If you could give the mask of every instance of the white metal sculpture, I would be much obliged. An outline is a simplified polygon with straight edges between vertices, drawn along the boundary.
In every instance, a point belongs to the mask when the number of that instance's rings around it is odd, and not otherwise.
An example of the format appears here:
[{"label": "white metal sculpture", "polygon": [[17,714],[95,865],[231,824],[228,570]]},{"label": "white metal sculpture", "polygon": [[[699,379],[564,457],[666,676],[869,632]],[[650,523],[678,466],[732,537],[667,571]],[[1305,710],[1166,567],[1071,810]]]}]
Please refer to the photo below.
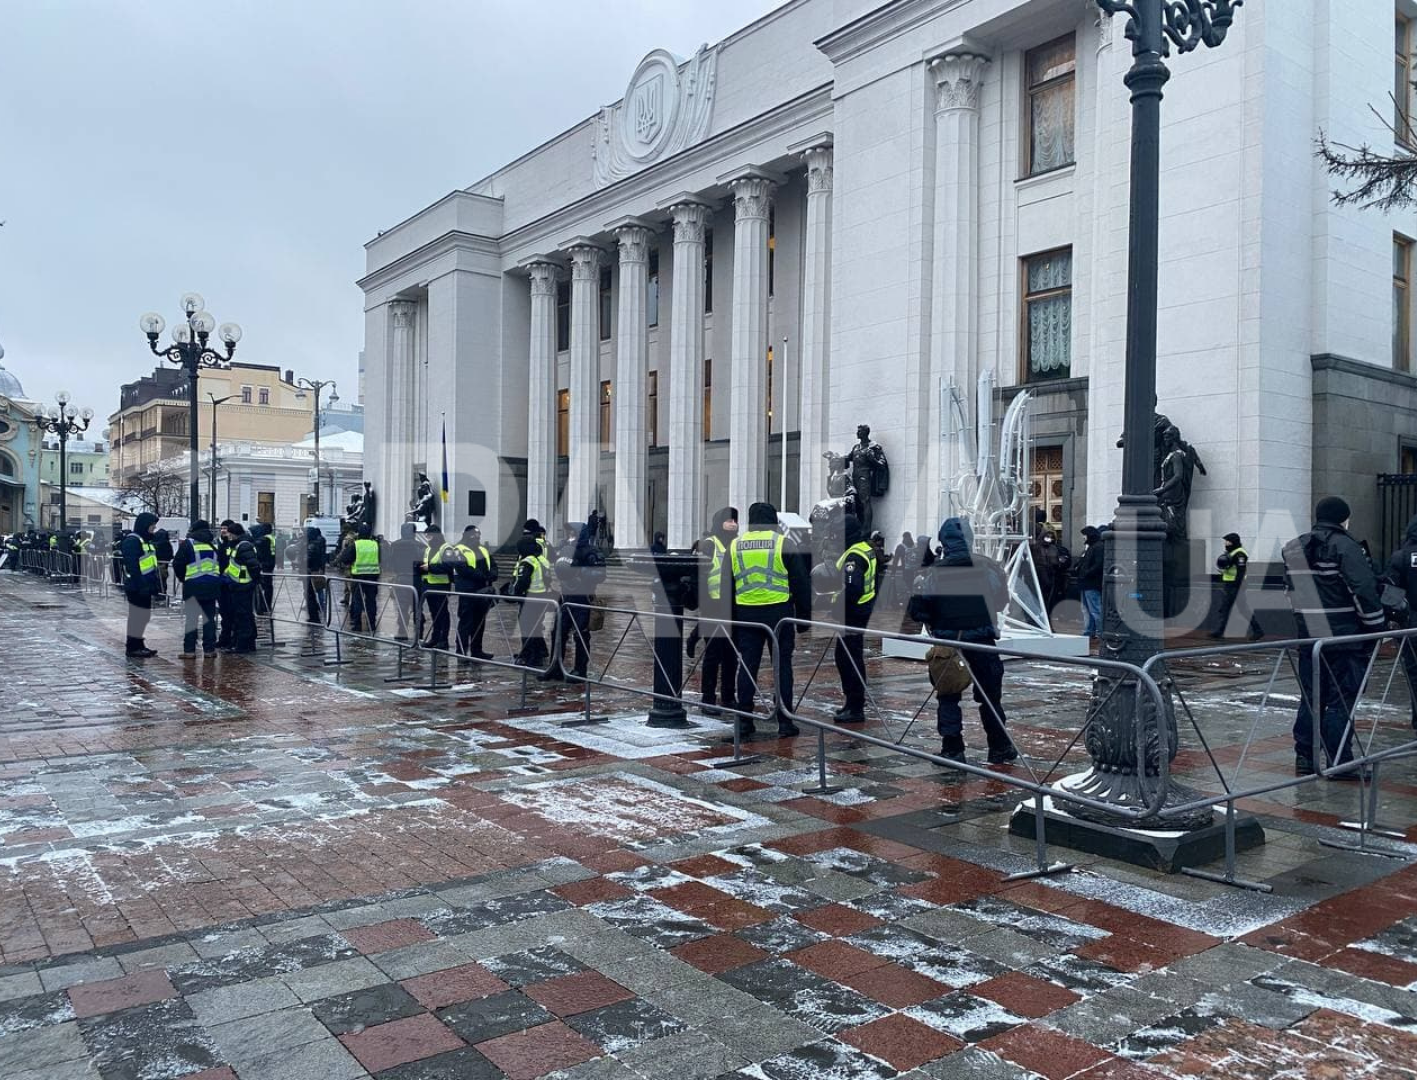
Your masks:
[{"label": "white metal sculpture", "polygon": [[1009,608],[999,616],[1003,634],[1039,634],[1054,636],[1032,557],[1027,509],[1031,488],[1031,434],[1029,422],[1030,391],[1022,390],[1013,398],[1000,425],[994,419],[995,372],[987,370],[980,375],[975,394],[975,423],[971,423],[960,388],[951,380],[941,393],[943,414],[941,517],[957,516],[967,521],[973,531],[973,551],[997,561],[1006,569],[1010,599]]}]

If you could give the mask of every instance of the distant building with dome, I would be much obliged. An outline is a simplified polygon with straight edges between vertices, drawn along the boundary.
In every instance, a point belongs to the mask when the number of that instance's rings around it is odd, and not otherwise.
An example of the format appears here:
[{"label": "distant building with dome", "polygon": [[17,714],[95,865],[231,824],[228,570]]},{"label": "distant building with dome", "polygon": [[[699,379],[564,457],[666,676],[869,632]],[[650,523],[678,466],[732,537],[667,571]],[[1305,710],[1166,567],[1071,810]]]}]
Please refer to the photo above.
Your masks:
[{"label": "distant building with dome", "polygon": [[[40,491],[39,471],[41,456],[41,444],[39,435],[32,423],[38,407],[25,393],[22,382],[0,363],[0,534],[20,532],[37,526]],[[5,355],[0,348],[0,360]]]}]

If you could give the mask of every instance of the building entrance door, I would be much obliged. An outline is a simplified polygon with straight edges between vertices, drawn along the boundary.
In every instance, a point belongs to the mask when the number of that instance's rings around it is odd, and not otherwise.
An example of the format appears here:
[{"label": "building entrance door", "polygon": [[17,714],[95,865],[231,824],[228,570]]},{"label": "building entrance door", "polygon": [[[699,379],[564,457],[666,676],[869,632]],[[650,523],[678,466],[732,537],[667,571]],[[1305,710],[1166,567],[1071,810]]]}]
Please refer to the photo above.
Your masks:
[{"label": "building entrance door", "polygon": [[1031,463],[1031,488],[1028,521],[1030,528],[1036,517],[1034,511],[1040,509],[1044,512],[1044,519],[1059,535],[1063,535],[1064,487],[1063,447],[1037,447],[1032,450]]}]

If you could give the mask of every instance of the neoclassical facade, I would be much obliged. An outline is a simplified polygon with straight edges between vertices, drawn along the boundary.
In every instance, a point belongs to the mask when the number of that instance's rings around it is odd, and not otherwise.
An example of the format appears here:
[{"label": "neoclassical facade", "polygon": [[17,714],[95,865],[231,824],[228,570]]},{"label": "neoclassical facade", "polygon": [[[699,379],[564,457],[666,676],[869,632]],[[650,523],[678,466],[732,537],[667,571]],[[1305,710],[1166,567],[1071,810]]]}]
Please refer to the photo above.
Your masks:
[{"label": "neoclassical facade", "polygon": [[[457,190],[368,241],[365,291],[368,416],[365,468],[380,494],[385,535],[395,532],[420,470],[438,478],[445,432],[451,491],[444,528],[475,522],[500,543],[530,515],[549,525],[603,510],[621,547],[644,546],[656,530],[682,546],[701,533],[715,507],[766,498],[803,514],[824,494],[827,449],[845,452],[863,422],[891,459],[891,490],[874,507],[884,534],[937,529],[957,468],[958,400],[971,427],[980,375],[992,373],[991,423],[1023,387],[1033,395],[1030,456],[1036,503],[1067,535],[1111,516],[1119,480],[1125,334],[1129,135],[1124,17],[1101,17],[1093,0],[793,0],[687,61],[656,50],[633,73],[624,98],[469,187]],[[1233,529],[1261,559],[1306,521],[1313,498],[1336,491],[1350,500],[1359,532],[1378,530],[1376,475],[1417,469],[1417,401],[1408,280],[1417,219],[1336,206],[1312,147],[1319,130],[1352,145],[1393,139],[1371,108],[1391,108],[1394,14],[1402,28],[1407,0],[1338,5],[1325,0],[1247,0],[1224,46],[1175,59],[1163,111],[1159,406],[1200,450],[1207,472],[1194,485],[1191,535],[1214,547]],[[1398,70],[1413,44],[1398,31]]]}]

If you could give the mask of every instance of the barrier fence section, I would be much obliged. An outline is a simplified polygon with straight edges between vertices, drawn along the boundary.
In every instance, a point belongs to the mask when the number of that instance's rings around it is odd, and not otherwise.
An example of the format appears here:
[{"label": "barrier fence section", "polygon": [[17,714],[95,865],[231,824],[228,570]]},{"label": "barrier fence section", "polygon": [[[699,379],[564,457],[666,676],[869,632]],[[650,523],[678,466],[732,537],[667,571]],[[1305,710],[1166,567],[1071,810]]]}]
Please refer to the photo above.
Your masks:
[{"label": "barrier fence section", "polygon": [[[439,682],[439,664],[446,663],[450,673],[475,664],[479,671],[501,671],[520,676],[520,709],[527,708],[528,679],[533,675],[544,680],[560,669],[557,658],[562,643],[557,599],[543,595],[513,596],[492,592],[460,592],[454,589],[423,589],[422,596],[427,609],[428,639],[420,651],[430,657],[428,689],[446,688],[451,684]],[[547,628],[553,644],[546,645]],[[500,652],[489,651],[488,642]]]},{"label": "barrier fence section", "polygon": [[[1163,693],[1151,674],[1135,666],[1098,657],[1064,657],[1021,650],[813,620],[789,619],[782,622],[792,628],[794,639],[825,642],[810,676],[794,693],[784,712],[791,720],[816,728],[818,769],[825,789],[825,735],[830,733],[1017,788],[1032,795],[1035,839],[1035,869],[1010,876],[1011,881],[1069,870],[1072,865],[1047,861],[1045,820],[1046,800],[1091,808],[1124,820],[1140,821],[1157,813],[1166,801],[1170,783],[1168,727],[1154,720],[1165,716]],[[810,714],[802,708],[828,654],[849,634],[861,634],[865,640],[894,640],[956,649],[967,661],[969,655],[1073,668],[1110,677],[1111,686],[1103,698],[1091,697],[1084,717],[1065,747],[1041,774],[1028,754],[1020,749],[1017,761],[1027,775],[1014,775],[905,745],[905,737],[938,692],[926,674],[926,693],[914,710],[891,710],[875,695],[863,666],[858,664],[852,651],[843,648],[842,655],[854,675],[864,683],[869,715],[890,733],[893,725],[905,721],[895,738],[886,738]],[[1132,693],[1135,716],[1154,718],[1152,723],[1134,723],[1136,762],[1145,764],[1137,771],[1144,803],[1133,807],[1103,802],[1050,783],[1071,751],[1083,740],[1105,706],[1119,693]],[[977,692],[982,707],[993,709],[973,665],[967,662],[971,691]],[[993,718],[1003,723],[996,711]]]},{"label": "barrier fence section", "polygon": [[[1405,833],[1377,825],[1379,767],[1385,761],[1417,754],[1417,732],[1410,727],[1383,723],[1399,666],[1408,674],[1409,692],[1417,699],[1417,630],[1397,630],[1374,634],[1316,639],[1295,639],[1164,651],[1149,659],[1144,668],[1172,691],[1179,710],[1195,733],[1220,790],[1201,794],[1174,807],[1177,812],[1224,807],[1226,838],[1225,870],[1220,874],[1187,868],[1185,874],[1266,893],[1271,887],[1236,876],[1235,833],[1239,801],[1325,780],[1349,780],[1358,783],[1359,819],[1339,825],[1360,834],[1355,846],[1320,840],[1326,846],[1346,848],[1374,856],[1405,857],[1409,854],[1370,846],[1370,834],[1404,840]],[[1253,709],[1238,755],[1217,755],[1182,685],[1187,669],[1223,656],[1229,664],[1237,657],[1262,657],[1272,653],[1263,688]],[[1301,756],[1302,715],[1309,717],[1306,750],[1314,771],[1282,777],[1267,769],[1256,744],[1283,734],[1293,740],[1296,762]],[[1366,693],[1385,672],[1381,696]],[[1370,722],[1365,733],[1358,727],[1365,704]],[[1396,642],[1392,658],[1382,658],[1384,644]],[[1247,764],[1257,773],[1257,778],[1245,784]],[[1327,740],[1339,752],[1330,756],[1324,745]],[[1324,717],[1330,718],[1329,739],[1324,735]],[[1234,756],[1233,766],[1227,772],[1225,757]],[[1230,717],[1235,717],[1234,702],[1227,702]]]}]

